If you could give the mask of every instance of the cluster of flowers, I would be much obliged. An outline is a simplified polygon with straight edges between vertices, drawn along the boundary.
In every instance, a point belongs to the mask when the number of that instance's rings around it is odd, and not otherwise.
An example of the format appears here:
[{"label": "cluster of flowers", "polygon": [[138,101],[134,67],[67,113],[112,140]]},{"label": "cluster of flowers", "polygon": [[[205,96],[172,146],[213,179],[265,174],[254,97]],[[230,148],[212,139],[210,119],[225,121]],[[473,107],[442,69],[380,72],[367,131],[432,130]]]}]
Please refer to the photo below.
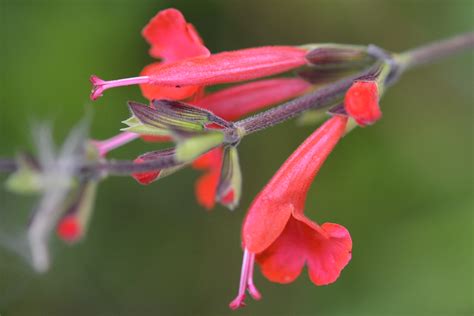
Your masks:
[{"label": "cluster of flowers", "polygon": [[[139,137],[148,142],[175,142],[177,147],[145,153],[135,159],[135,164],[141,164],[158,159],[173,161],[172,167],[133,173],[133,177],[140,183],[146,185],[189,165],[204,172],[195,185],[197,201],[208,210],[217,202],[233,210],[238,204],[241,192],[241,176],[236,146],[249,131],[235,121],[249,114],[317,90],[326,84],[377,64],[366,47],[330,44],[298,46],[268,46],[211,54],[192,25],[188,23],[178,10],[168,9],[158,13],[143,30],[143,36],[151,46],[149,53],[159,61],[145,67],[139,77],[108,81],[92,76],[93,89],[90,97],[95,101],[105,90],[115,87],[138,84],[150,104],[128,103],[132,116],[124,122],[127,126],[121,133],[109,139],[91,142],[93,151],[98,157],[105,157],[108,152]],[[304,216],[304,205],[309,187],[325,160],[354,121],[361,126],[371,125],[381,117],[378,103],[390,74],[380,64],[375,70],[353,80],[343,94],[328,104],[330,117],[306,139],[286,161],[252,203],[243,224],[242,233],[243,261],[238,296],[229,304],[232,309],[243,307],[246,291],[256,300],[261,297],[253,282],[254,263],[258,263],[264,276],[272,282],[289,283],[295,280],[306,264],[312,282],[317,285],[325,285],[334,282],[351,259],[352,242],[348,229],[335,223],[318,224]],[[58,236],[69,243],[83,238],[91,211],[97,178],[85,179],[76,190],[77,201],[65,212],[46,223],[36,223],[37,231],[44,232],[44,227],[57,223]],[[209,94],[205,90],[207,86],[247,81]],[[299,76],[281,77],[253,80],[285,73],[297,69]],[[35,234],[31,240],[46,239],[44,235]],[[25,165],[30,169],[36,169],[25,160]],[[65,173],[75,173],[65,167]],[[77,145],[68,151],[75,152]]]}]

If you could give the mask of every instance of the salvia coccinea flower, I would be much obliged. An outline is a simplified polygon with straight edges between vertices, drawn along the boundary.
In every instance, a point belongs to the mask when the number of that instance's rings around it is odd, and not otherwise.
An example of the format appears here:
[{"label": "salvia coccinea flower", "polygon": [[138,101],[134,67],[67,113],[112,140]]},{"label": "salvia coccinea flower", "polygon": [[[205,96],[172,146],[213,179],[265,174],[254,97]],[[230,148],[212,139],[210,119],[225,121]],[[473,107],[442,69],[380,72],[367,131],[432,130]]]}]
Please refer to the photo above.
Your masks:
[{"label": "salvia coccinea flower", "polygon": [[382,114],[379,105],[379,90],[377,82],[374,80],[356,80],[346,93],[344,101],[344,107],[347,113],[361,126],[370,125],[381,118]]},{"label": "salvia coccinea flower", "polygon": [[[226,120],[232,121],[259,110],[282,102],[302,94],[310,89],[312,85],[299,78],[277,78],[257,81],[239,85],[221,90],[205,96],[192,104],[200,108],[208,110]],[[217,188],[221,173],[223,154],[222,148],[216,148],[206,153],[197,159],[192,164],[193,168],[207,171],[197,181],[195,187],[196,196],[199,203],[207,209],[211,209],[215,206]],[[142,184],[149,184],[158,178],[160,172],[154,171],[134,175],[135,179]],[[163,136],[149,136],[151,141],[158,141],[167,140],[167,138],[163,139]],[[140,162],[142,158],[138,157],[136,162]],[[234,200],[229,198],[227,201]]]},{"label": "salvia coccinea flower", "polygon": [[[173,8],[158,13],[143,30],[144,37],[152,46],[150,52],[152,56],[162,58],[162,62],[149,65],[143,71],[140,77],[129,78],[109,81],[105,81],[95,76],[90,77],[93,87],[91,99],[95,100],[106,90],[110,88],[135,84],[142,85],[143,92],[149,99],[166,97],[174,99],[184,99],[194,94],[203,86],[249,80],[281,73],[305,65],[307,49],[290,46],[271,46],[245,49],[214,54],[210,55],[195,29],[187,23],[181,13]],[[151,86],[161,87],[156,91]],[[167,92],[163,88],[172,89]]]},{"label": "salvia coccinea flower", "polygon": [[290,283],[298,277],[306,264],[310,279],[315,285],[325,285],[334,282],[339,276],[341,271],[351,259],[352,240],[347,229],[337,224],[327,223],[320,225],[307,218],[304,214],[304,206],[308,190],[315,176],[328,156],[345,132],[348,118],[344,116],[335,115],[327,121],[299,146],[293,154],[286,161],[252,203],[244,221],[242,232],[242,245],[244,249],[244,255],[238,296],[231,302],[230,306],[233,310],[244,305],[245,294],[247,289],[254,298],[259,299],[260,295],[253,284],[253,266],[255,261],[260,265],[263,275],[271,281],[279,283]]}]

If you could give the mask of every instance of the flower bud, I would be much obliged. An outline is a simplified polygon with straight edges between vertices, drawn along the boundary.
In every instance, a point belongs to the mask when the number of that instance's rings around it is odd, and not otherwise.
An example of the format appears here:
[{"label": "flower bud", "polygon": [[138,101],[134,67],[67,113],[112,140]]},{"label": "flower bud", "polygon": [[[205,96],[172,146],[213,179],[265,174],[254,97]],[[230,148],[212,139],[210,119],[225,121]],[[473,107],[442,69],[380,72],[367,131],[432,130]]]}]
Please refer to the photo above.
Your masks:
[{"label": "flower bud", "polygon": [[378,103],[379,99],[378,84],[372,80],[361,80],[354,82],[347,92],[345,97],[344,104],[345,109],[348,115],[355,119],[356,122],[361,126],[371,125],[372,124],[381,118],[382,114]]}]

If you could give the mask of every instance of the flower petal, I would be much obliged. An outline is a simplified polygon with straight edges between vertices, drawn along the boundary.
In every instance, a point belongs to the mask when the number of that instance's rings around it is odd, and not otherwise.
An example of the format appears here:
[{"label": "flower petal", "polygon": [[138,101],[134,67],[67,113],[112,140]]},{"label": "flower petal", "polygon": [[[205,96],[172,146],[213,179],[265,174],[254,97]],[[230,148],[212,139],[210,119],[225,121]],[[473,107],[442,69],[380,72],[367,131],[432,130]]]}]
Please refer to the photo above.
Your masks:
[{"label": "flower petal", "polygon": [[323,224],[321,228],[328,237],[326,237],[313,229],[315,223],[306,218],[302,221],[294,217],[291,217],[282,233],[274,243],[264,251],[256,256],[256,260],[260,264],[263,275],[273,282],[282,283],[289,283],[297,279],[306,261],[311,281],[317,285],[325,285],[333,282],[339,277],[340,273],[350,260],[351,256],[352,241],[348,232],[344,227],[336,224],[328,223]]},{"label": "flower petal", "polygon": [[209,56],[210,52],[203,44],[202,40],[192,24],[187,23],[181,12],[172,8],[161,11],[154,17],[150,21],[143,30],[142,34],[151,47],[149,52],[152,57],[161,58],[166,62],[170,62],[196,56]]},{"label": "flower petal", "polygon": [[[200,87],[198,86],[174,87],[145,84],[141,84],[140,88],[144,97],[150,100],[157,99],[165,99],[180,100],[185,99],[191,96],[197,92]],[[163,63],[156,62],[158,63],[153,63],[145,67],[142,71],[140,75],[143,76],[147,76],[156,72],[156,69],[159,69]]]},{"label": "flower petal", "polygon": [[222,159],[222,148],[216,148],[202,155],[198,158],[194,160],[192,165],[194,169],[204,169],[215,168],[219,163]]},{"label": "flower petal", "polygon": [[215,93],[206,96],[193,103],[197,106],[211,111],[215,114],[227,120],[235,120],[245,115],[282,102],[302,94],[310,88],[311,84],[300,78],[279,78],[277,79],[270,79],[257,81],[244,84],[221,90]]},{"label": "flower petal", "polygon": [[215,204],[218,183],[220,178],[222,163],[222,159],[223,153],[222,148],[218,147],[208,152],[197,159],[193,163],[193,168],[198,169],[208,169],[196,182],[195,187],[195,192],[198,203],[208,209],[212,209]]},{"label": "flower petal", "polygon": [[261,198],[263,190],[255,200],[246,216],[242,230],[242,239],[244,247],[253,253],[260,253],[273,243],[283,231],[294,209],[292,204],[279,204],[274,202],[271,196],[267,199],[266,197]]},{"label": "flower petal", "polygon": [[320,227],[329,235],[329,239],[323,238],[316,234],[312,234],[312,238],[309,238],[307,242],[307,259],[308,271],[311,281],[317,285],[326,285],[335,282],[339,276],[343,268],[348,264],[351,259],[352,241],[349,233],[346,228],[340,225],[331,223],[325,223]]},{"label": "flower petal", "polygon": [[198,203],[207,209],[212,209],[215,205],[215,200],[217,188],[220,172],[212,170],[207,172],[199,178],[196,182],[195,188],[195,192]]},{"label": "flower petal", "polygon": [[305,55],[307,51],[300,48],[288,46],[268,46],[266,47],[253,48],[215,54],[205,57],[200,57],[190,58],[175,62],[163,64],[159,67],[154,68],[152,72],[148,72],[149,80],[151,84],[164,86],[173,86],[211,85],[215,84],[243,81],[271,75],[284,72],[303,65],[306,63]]},{"label": "flower petal", "polygon": [[303,244],[298,231],[300,225],[294,218],[290,218],[286,226],[278,239],[263,252],[256,255],[256,260],[260,265],[262,274],[268,279],[273,282],[282,283],[289,283],[295,280],[300,274],[306,260],[305,256],[300,255],[304,252]]}]

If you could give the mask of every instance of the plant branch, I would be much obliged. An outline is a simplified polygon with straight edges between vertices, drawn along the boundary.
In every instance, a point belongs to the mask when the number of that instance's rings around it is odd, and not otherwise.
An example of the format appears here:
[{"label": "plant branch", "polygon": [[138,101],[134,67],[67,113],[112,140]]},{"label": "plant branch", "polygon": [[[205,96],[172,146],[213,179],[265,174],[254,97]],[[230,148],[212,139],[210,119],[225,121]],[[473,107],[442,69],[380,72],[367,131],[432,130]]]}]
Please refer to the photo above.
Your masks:
[{"label": "plant branch", "polygon": [[434,62],[442,58],[456,54],[468,49],[472,49],[474,46],[474,32],[470,32],[440,41],[418,47],[399,54],[400,63],[404,71],[421,65]]},{"label": "plant branch", "polygon": [[7,173],[13,172],[17,170],[17,164],[15,160],[13,159],[4,158],[0,158],[0,172],[9,172]]},{"label": "plant branch", "polygon": [[[392,72],[387,83],[390,86],[405,71],[414,67],[432,62],[474,47],[474,32],[460,35],[444,40],[421,46],[396,55],[388,60],[383,56],[372,66],[358,74],[329,84],[322,88],[276,107],[239,121],[234,124],[247,135],[276,125],[294,117],[309,109],[318,109],[326,107],[339,98],[343,96],[346,91],[352,84],[354,80],[370,74],[381,61],[388,63],[392,66]],[[80,169],[82,174],[90,174],[94,175],[102,173],[117,175],[129,175],[133,173],[137,173],[172,167],[180,164],[174,156],[169,156],[137,164],[132,161],[115,161],[111,160],[94,164],[86,164]],[[14,172],[17,168],[16,160],[0,158],[0,172]]]}]

